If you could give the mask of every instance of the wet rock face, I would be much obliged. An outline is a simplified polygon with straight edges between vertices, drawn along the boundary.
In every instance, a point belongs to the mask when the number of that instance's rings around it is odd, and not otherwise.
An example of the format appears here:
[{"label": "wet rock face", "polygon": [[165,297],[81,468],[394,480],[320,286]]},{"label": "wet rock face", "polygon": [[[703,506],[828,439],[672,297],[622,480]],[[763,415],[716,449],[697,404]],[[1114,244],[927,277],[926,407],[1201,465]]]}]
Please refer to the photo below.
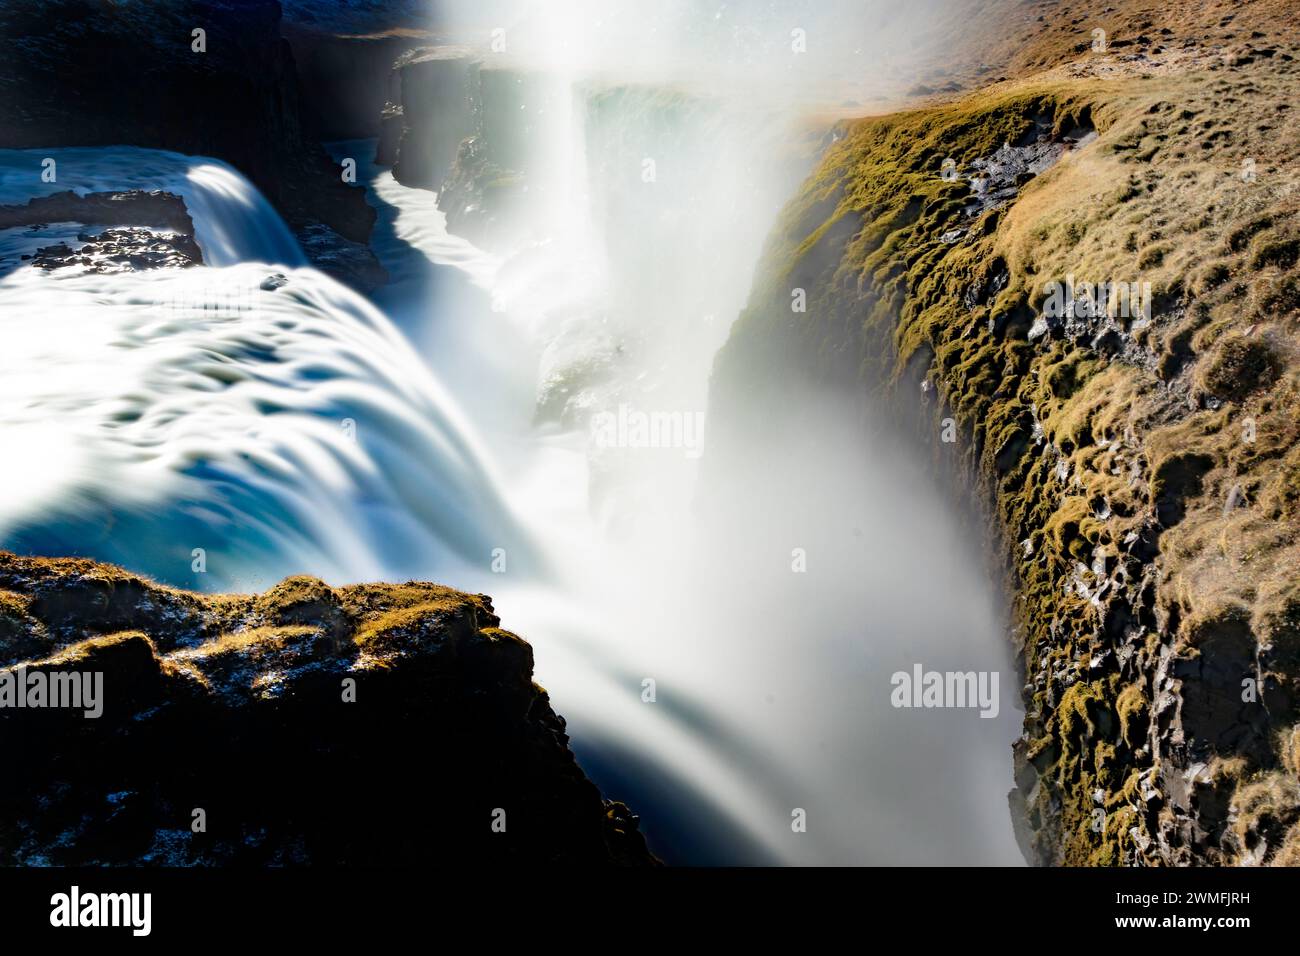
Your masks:
[{"label": "wet rock face", "polygon": [[380,115],[387,101],[399,98],[393,62],[408,51],[421,44],[422,38],[402,32],[378,35],[335,35],[304,24],[285,24],[284,31],[293,49],[305,100],[313,115],[316,128],[325,140],[339,140],[367,138],[378,135]]},{"label": "wet rock face", "polygon": [[[292,54],[280,34],[280,5],[274,0],[179,0],[167,3],[116,3],[109,0],[19,0],[0,5],[0,61],[8,64],[0,80],[0,147],[21,148],[126,144],[222,158],[248,176],[294,225],[305,220],[319,220],[352,241],[366,242],[375,217],[361,190],[346,186],[321,145],[302,104]],[[201,50],[193,31],[204,30]]]},{"label": "wet rock face", "polygon": [[191,237],[177,234],[160,234],[148,229],[106,229],[98,234],[80,233],[76,240],[82,244],[75,248],[66,243],[39,248],[30,259],[37,268],[53,269],[71,266],[82,266],[89,272],[106,274],[141,271],[158,268],[182,268],[202,263],[201,251]]},{"label": "wet rock face", "polygon": [[446,215],[449,230],[490,247],[496,246],[505,233],[505,223],[512,222],[525,212],[526,175],[512,168],[503,166],[498,162],[492,142],[486,135],[478,134],[466,138],[460,144],[453,164],[439,189],[438,206]]},{"label": "wet rock face", "polygon": [[0,205],[0,229],[58,222],[73,222],[85,225],[153,227],[162,230],[193,237],[193,223],[180,196],[167,192],[135,190],[89,193],[81,196],[69,190],[47,196],[35,198],[24,204]]},{"label": "wet rock face", "polygon": [[330,276],[364,294],[368,294],[388,282],[388,273],[379,263],[367,245],[350,241],[322,223],[308,223],[298,230],[296,236],[304,252],[316,267]]},{"label": "wet rock face", "polygon": [[375,163],[384,166],[391,166],[396,162],[405,121],[404,108],[395,103],[387,102],[380,114],[378,142],[376,148]]},{"label": "wet rock face", "polygon": [[67,191],[31,200],[25,204],[0,206],[0,229],[44,228],[51,223],[76,223],[90,227],[107,226],[96,233],[92,228],[77,234],[75,246],[66,241],[37,248],[34,253],[19,258],[45,270],[77,265],[95,273],[131,272],[157,268],[181,268],[203,263],[201,251],[193,237],[193,223],[180,196],[161,191],[131,190],[80,195]]},{"label": "wet rock face", "polygon": [[98,718],[71,707],[0,707],[0,744],[25,772],[0,779],[0,859],[6,864],[104,865],[568,863],[652,865],[634,816],[621,804],[605,802],[577,765],[545,691],[532,682],[532,648],[500,627],[489,599],[432,584],[364,585],[334,589],[312,578],[293,578],[259,596],[203,596],[158,586],[116,568],[83,560],[22,558],[0,552],[0,702],[4,686],[74,673],[102,676]]},{"label": "wet rock face", "polygon": [[528,157],[539,155],[546,127],[538,119],[560,108],[562,99],[573,95],[566,85],[546,76],[507,65],[486,64],[466,48],[449,46],[415,48],[393,65],[395,98],[381,112],[376,162],[391,165],[394,177],[405,185],[438,191],[438,207],[446,214],[448,230],[489,247],[505,241],[506,222],[527,221]]},{"label": "wet rock face", "polygon": [[478,62],[468,50],[458,47],[433,47],[414,50],[400,58],[393,66],[402,110],[402,124],[398,147],[393,160],[393,175],[400,182],[409,186],[438,189],[451,167],[461,143],[474,130],[474,104],[478,97],[479,73]]}]

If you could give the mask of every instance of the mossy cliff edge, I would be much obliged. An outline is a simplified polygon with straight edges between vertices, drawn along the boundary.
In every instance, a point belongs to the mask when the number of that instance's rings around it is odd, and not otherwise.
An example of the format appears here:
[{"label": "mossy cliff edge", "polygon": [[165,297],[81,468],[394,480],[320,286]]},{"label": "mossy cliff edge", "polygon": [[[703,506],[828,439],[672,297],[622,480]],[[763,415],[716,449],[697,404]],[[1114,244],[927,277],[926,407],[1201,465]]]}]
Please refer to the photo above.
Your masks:
[{"label": "mossy cliff edge", "polygon": [[[1152,28],[1152,35],[1044,74],[1003,82],[950,103],[839,124],[835,143],[773,230],[751,299],[716,364],[711,405],[711,454],[779,442],[791,393],[801,387],[838,388],[924,438],[937,462],[990,510],[1000,565],[1009,570],[1026,714],[1011,808],[1027,858],[1043,864],[1300,864],[1300,391],[1296,347],[1300,310],[1300,140],[1293,106],[1300,79],[1297,45],[1261,39],[1203,48]],[[1149,283],[1149,310],[1052,313],[1049,284]]]},{"label": "mossy cliff edge", "polygon": [[332,865],[653,864],[634,818],[623,804],[605,802],[573,759],[564,725],[532,678],[532,648],[500,625],[488,598],[426,583],[332,588],[313,578],[292,578],[261,595],[203,595],[167,588],[111,566],[84,560],[24,558],[0,551],[0,683],[67,673],[103,674],[99,717],[78,708],[0,707],[0,739],[10,771],[0,781],[0,863],[48,865]]}]

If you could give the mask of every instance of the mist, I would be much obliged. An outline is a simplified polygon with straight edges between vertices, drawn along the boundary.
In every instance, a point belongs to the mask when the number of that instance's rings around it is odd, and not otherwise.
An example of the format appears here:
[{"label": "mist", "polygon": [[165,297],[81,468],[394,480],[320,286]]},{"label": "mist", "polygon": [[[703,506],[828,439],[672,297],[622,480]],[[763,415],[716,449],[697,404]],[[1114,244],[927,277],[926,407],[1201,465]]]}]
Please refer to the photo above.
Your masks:
[{"label": "mist", "polygon": [[[1010,744],[1019,730],[1018,696],[1003,599],[985,562],[978,516],[956,514],[917,440],[883,419],[864,424],[857,397],[757,383],[784,394],[783,418],[755,445],[737,444],[708,407],[713,360],[750,293],[766,235],[832,136],[820,118],[860,90],[836,87],[840,74],[875,79],[869,63],[890,55],[928,13],[923,6],[902,17],[885,5],[810,5],[774,12],[770,5],[574,5],[498,6],[489,17],[444,6],[438,22],[491,43],[496,23],[505,29],[502,57],[484,52],[484,68],[515,73],[529,194],[487,253],[447,236],[430,202],[379,170],[373,189],[394,231],[467,281],[436,293],[441,323],[420,323],[421,351],[441,377],[475,388],[470,408],[506,469],[509,503],[544,549],[558,579],[540,588],[508,572],[485,580],[507,624],[536,644],[538,678],[563,705],[580,759],[609,794],[641,806],[651,843],[672,862],[894,863],[1018,863],[1006,796],[1012,785]],[[904,710],[890,705],[891,676],[918,666],[938,671],[995,673],[1000,679],[996,717],[973,710]],[[658,440],[652,422],[703,421],[703,444]],[[814,37],[832,23],[824,48],[802,60],[789,47],[795,25]],[[800,811],[807,817],[806,833],[791,827]]]}]

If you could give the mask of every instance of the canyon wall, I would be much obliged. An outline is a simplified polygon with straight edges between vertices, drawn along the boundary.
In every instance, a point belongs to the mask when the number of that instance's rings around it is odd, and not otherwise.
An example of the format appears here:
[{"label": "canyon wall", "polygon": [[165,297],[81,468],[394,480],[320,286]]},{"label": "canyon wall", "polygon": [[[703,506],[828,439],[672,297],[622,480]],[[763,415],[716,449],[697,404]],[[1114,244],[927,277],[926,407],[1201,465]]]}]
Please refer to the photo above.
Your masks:
[{"label": "canyon wall", "polygon": [[377,162],[391,165],[394,177],[405,185],[438,191],[440,209],[446,214],[449,230],[487,246],[500,245],[530,229],[529,218],[540,213],[538,204],[525,203],[530,168],[543,151],[546,137],[555,133],[561,109],[571,94],[567,84],[519,66],[489,62],[469,49],[457,46],[433,46],[414,49],[395,61],[390,85],[396,98],[383,113]]},{"label": "canyon wall", "polygon": [[392,86],[394,61],[411,49],[429,41],[424,36],[409,29],[362,35],[340,35],[311,28],[303,23],[287,22],[282,29],[292,48],[306,106],[310,109],[312,122],[321,137],[327,141],[369,138],[378,135],[382,111],[387,101],[400,101],[400,94]]},{"label": "canyon wall", "polygon": [[714,366],[709,456],[762,468],[766,449],[786,449],[807,425],[787,414],[800,392],[832,390],[929,446],[937,475],[989,514],[991,562],[1004,571],[1015,602],[1013,637],[1023,671],[1024,733],[1014,746],[1017,770],[1010,808],[1026,858],[1044,864],[1300,863],[1300,466],[1296,332],[1300,219],[1290,102],[1299,81],[1296,38],[1243,37],[1222,26],[1217,41],[1148,23],[1152,36],[1113,35],[1117,48],[928,108],[839,124],[825,158],[773,230],[751,298]]}]

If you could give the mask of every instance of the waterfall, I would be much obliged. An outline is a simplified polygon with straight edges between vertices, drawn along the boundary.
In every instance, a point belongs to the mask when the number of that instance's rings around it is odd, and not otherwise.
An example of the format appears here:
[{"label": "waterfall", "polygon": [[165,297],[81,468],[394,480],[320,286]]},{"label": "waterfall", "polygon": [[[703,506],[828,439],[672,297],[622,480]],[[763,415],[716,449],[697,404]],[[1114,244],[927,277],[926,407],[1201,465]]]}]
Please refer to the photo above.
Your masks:
[{"label": "waterfall", "polygon": [[[782,152],[793,134],[766,109],[671,91],[587,86],[575,76],[535,188],[559,209],[553,234],[532,232],[514,248],[490,253],[449,235],[429,193],[399,186],[388,173],[359,162],[381,219],[374,246],[396,281],[370,303],[308,266],[280,218],[238,173],[212,160],[146,150],[58,150],[58,184],[40,183],[40,151],[0,153],[0,202],[66,189],[169,188],[187,199],[206,266],[114,276],[17,268],[0,277],[0,437],[16,462],[0,480],[0,545],[14,550],[105,558],[173,584],[210,590],[261,588],[288,574],[313,573],[333,582],[419,578],[492,594],[504,623],[535,645],[537,676],[566,718],[580,762],[607,793],[637,807],[655,849],[673,862],[1014,862],[1005,804],[1017,720],[1009,703],[999,719],[952,724],[889,707],[889,674],[913,663],[970,667],[1004,644],[997,607],[954,518],[898,448],[857,449],[829,410],[808,407],[809,428],[826,438],[816,459],[792,458],[774,479],[791,490],[779,509],[750,509],[743,470],[730,476],[749,528],[715,527],[692,510],[699,448],[593,441],[592,417],[604,413],[705,414],[710,360],[744,301],[763,238],[810,155]],[[790,573],[794,547],[806,549],[817,575]],[[791,828],[793,812],[807,812],[807,833]],[[641,177],[651,148],[659,178]]]},{"label": "waterfall", "polygon": [[[814,155],[809,134],[781,110],[752,98],[700,95],[683,86],[618,85],[571,76],[572,109],[555,110],[554,76],[533,90],[525,73],[516,93],[523,108],[545,99],[547,111],[520,122],[555,124],[527,175],[540,207],[569,201],[549,232],[531,217],[489,253],[451,235],[427,191],[403,187],[385,170],[366,167],[383,249],[418,252],[434,265],[433,288],[454,271],[479,292],[462,291],[440,312],[457,317],[427,357],[435,366],[508,337],[531,343],[515,363],[485,368],[473,387],[490,395],[530,381],[543,424],[484,434],[494,449],[528,448],[511,480],[512,497],[559,572],[554,585],[538,589],[509,576],[491,587],[504,619],[537,647],[537,673],[569,721],[575,751],[598,784],[645,812],[644,827],[657,851],[678,862],[897,863],[1018,863],[1005,798],[1012,784],[1010,746],[1018,731],[1013,679],[1003,680],[997,716],[953,722],[951,712],[901,711],[890,705],[890,676],[915,665],[1014,674],[998,596],[981,570],[981,554],[906,444],[862,446],[860,432],[834,401],[801,405],[810,439],[755,475],[738,466],[725,473],[737,521],[698,511],[694,449],[594,441],[593,418],[622,411],[705,415],[711,360],[745,302],[763,240]],[[785,501],[761,500],[748,489],[756,482],[787,490]],[[812,574],[793,572],[796,548],[817,564]],[[399,276],[416,272],[396,254],[384,266]],[[808,831],[792,830],[792,812],[806,811]],[[654,158],[655,178],[643,179],[644,159]],[[565,412],[550,398],[562,390]]]},{"label": "waterfall", "polygon": [[[169,191],[182,197],[195,225],[195,236],[208,266],[223,267],[248,262],[276,263],[294,267],[306,265],[306,259],[286,224],[256,188],[227,163],[216,159],[192,157],[173,152],[125,146],[0,150],[0,204],[22,203],[36,197],[71,190],[80,195],[92,192],[140,189]],[[46,182],[46,169],[52,169],[54,179]]]},{"label": "waterfall", "polygon": [[[0,540],[12,550],[81,555],[115,561],[170,583],[203,589],[262,588],[286,575],[310,572],[340,583],[366,579],[455,576],[455,568],[487,567],[496,549],[503,549],[521,566],[539,570],[532,544],[501,496],[498,478],[459,408],[382,313],[355,293],[308,267],[280,217],[249,182],[223,163],[145,150],[61,150],[59,186],[74,182],[79,189],[164,188],[185,195],[205,257],[216,265],[111,276],[67,270],[17,269],[0,279],[0,321],[6,346],[0,353],[0,437],[15,463],[0,479]],[[0,154],[2,198],[14,202],[33,190],[39,151]]]}]

